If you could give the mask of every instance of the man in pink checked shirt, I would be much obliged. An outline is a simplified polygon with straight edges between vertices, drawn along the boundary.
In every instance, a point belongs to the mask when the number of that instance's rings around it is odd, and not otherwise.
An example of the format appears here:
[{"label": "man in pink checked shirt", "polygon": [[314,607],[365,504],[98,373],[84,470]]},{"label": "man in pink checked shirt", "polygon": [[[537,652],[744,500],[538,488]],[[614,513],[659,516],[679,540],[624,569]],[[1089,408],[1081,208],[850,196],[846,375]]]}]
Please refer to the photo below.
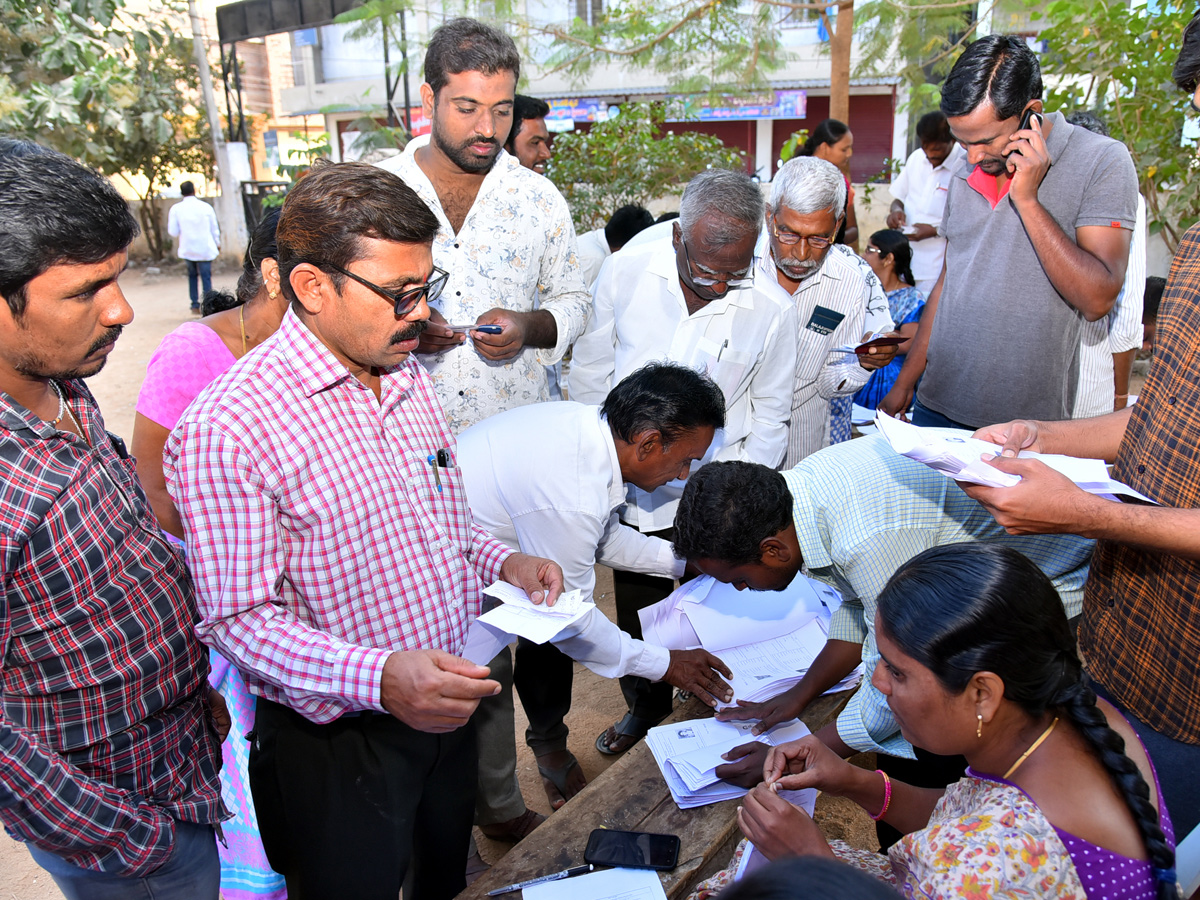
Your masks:
[{"label": "man in pink checked shirt", "polygon": [[477,752],[470,717],[481,698],[499,691],[487,668],[459,659],[468,624],[480,611],[482,585],[501,578],[551,602],[562,589],[562,571],[553,562],[513,552],[473,524],[456,462],[455,441],[425,370],[411,356],[447,274],[432,266],[431,244],[439,223],[429,209],[397,176],[367,165],[341,164],[315,168],[288,196],[277,229],[281,283],[292,304],[278,332],[216,380],[183,415],[164,452],[168,487],[181,513],[201,616],[197,632],[241,668],[258,699],[249,772],[264,848],[294,897],[396,898],[411,860],[414,868],[413,900],[448,900],[462,889],[474,803]]}]

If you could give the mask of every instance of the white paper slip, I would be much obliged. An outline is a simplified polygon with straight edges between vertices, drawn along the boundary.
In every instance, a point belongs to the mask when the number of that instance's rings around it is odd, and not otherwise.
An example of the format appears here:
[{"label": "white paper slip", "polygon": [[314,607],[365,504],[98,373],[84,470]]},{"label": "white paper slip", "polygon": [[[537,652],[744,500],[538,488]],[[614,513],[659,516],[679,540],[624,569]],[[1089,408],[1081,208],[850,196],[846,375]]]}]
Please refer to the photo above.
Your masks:
[{"label": "white paper slip", "polygon": [[[992,487],[1011,487],[1020,482],[1020,476],[999,470],[981,459],[982,454],[1000,455],[1001,445],[973,438],[968,431],[940,428],[921,428],[894,418],[878,410],[875,421],[882,435],[898,453],[928,466],[955,480]],[[1070,457],[1058,454],[1045,454],[1023,451],[1018,456],[1023,459],[1036,459],[1064,475],[1085,491],[1115,499],[1115,495],[1124,495],[1149,503],[1154,501],[1124,484],[1110,479],[1105,460]]]},{"label": "white paper slip", "polygon": [[500,651],[514,640],[514,635],[502,631],[476,618],[468,629],[465,643],[460,657],[480,665],[487,665]]},{"label": "white paper slip", "polygon": [[794,631],[841,602],[833,588],[798,574],[784,591],[739,591],[732,585],[720,583],[708,576],[701,576],[688,582],[662,601],[639,611],[644,638],[650,643],[670,649],[682,649],[700,646],[718,655],[726,649]]},{"label": "white paper slip", "polygon": [[551,608],[544,604],[534,604],[522,590],[503,582],[498,582],[485,589],[484,593],[502,601],[499,605],[478,617],[477,622],[481,622],[495,630],[522,637],[539,644],[546,643],[595,609],[594,604],[583,600],[583,590],[565,591]]},{"label": "white paper slip", "polygon": [[857,426],[866,425],[872,423],[875,417],[875,410],[864,407],[858,404],[852,404],[851,413],[851,423]]},{"label": "white paper slip", "polygon": [[729,750],[751,741],[755,741],[773,746],[802,738],[810,733],[809,729],[796,719],[779,724],[761,735],[753,735],[751,730],[756,723],[752,722],[732,723],[718,723],[725,726],[738,726],[735,734],[729,741],[702,747],[672,758],[668,761],[687,785],[695,790],[721,780],[715,774],[715,769],[729,761],[722,757]]},{"label": "white paper slip", "polygon": [[750,875],[769,864],[767,859],[751,842],[747,841],[737,868],[733,876],[733,881],[738,881]]},{"label": "white paper slip", "polygon": [[543,603],[535,604],[522,589],[506,582],[498,581],[484,589],[483,593],[500,600],[504,603],[562,617],[575,616],[584,605],[590,602],[584,595],[582,589],[562,592],[551,607]]},{"label": "white paper slip", "polygon": [[755,701],[775,696],[796,683],[805,675],[827,640],[826,619],[815,617],[798,630],[773,638],[721,651],[721,658],[734,674],[729,681],[734,693],[729,703],[719,703],[718,708],[736,705],[737,700]]},{"label": "white paper slip", "polygon": [[620,868],[599,871],[589,874],[527,887],[522,892],[524,900],[665,900],[666,896],[659,876],[655,870]]}]

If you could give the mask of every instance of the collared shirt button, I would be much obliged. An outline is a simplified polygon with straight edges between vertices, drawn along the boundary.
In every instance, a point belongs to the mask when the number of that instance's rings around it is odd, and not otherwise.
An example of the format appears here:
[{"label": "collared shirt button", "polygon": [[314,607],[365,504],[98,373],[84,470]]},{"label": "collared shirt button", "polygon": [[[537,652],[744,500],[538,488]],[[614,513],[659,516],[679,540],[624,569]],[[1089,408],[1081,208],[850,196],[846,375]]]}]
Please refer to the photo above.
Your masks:
[{"label": "collared shirt button", "polygon": [[1110,597],[1106,605],[1110,608],[1114,608],[1116,604],[1115,598]]},{"label": "collared shirt button", "polygon": [[462,390],[461,390],[457,392],[459,396],[465,396],[465,392]]},{"label": "collared shirt button", "polygon": [[1168,405],[1172,405],[1172,406],[1176,404],[1176,396],[1172,396],[1168,398]]},{"label": "collared shirt button", "polygon": [[1140,464],[1139,464],[1137,468],[1138,473],[1140,474],[1144,474],[1145,470],[1145,466]]}]

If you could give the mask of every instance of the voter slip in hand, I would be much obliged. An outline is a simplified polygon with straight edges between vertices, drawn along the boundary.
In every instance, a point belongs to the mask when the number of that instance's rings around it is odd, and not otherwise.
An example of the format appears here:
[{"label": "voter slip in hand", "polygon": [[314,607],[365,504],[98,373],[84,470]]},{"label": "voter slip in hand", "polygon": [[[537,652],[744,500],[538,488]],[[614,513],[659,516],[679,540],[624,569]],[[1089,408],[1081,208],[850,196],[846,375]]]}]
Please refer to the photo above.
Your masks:
[{"label": "voter slip in hand", "polygon": [[540,645],[553,639],[587,615],[595,608],[593,603],[585,598],[582,589],[561,593],[553,606],[533,603],[523,590],[503,582],[497,582],[484,590],[484,593],[502,601],[499,605],[478,617],[468,631],[462,657],[483,666],[518,635]]},{"label": "voter slip in hand", "polygon": [[[879,410],[874,421],[882,435],[897,453],[926,465],[954,480],[991,487],[1012,487],[1021,481],[1020,476],[1001,471],[980,458],[985,454],[1000,456],[1002,446],[975,438],[965,430],[942,428],[922,428],[894,418]],[[1123,495],[1148,503],[1155,502],[1128,486],[1110,478],[1105,460],[1022,451],[1018,458],[1038,460],[1068,478],[1084,491],[1114,500]]]},{"label": "voter slip in hand", "polygon": [[[709,718],[684,721],[654,727],[647,732],[646,741],[662,773],[674,800],[681,809],[693,808],[743,796],[748,793],[747,789],[721,781],[715,777],[715,768],[727,762],[720,755],[737,746],[756,740],[772,746],[806,736],[811,732],[803,723],[796,720],[778,725],[766,734],[755,737],[750,733],[754,723],[745,722],[729,723]],[[780,792],[780,796],[812,813],[816,792],[809,789],[804,791]]]}]

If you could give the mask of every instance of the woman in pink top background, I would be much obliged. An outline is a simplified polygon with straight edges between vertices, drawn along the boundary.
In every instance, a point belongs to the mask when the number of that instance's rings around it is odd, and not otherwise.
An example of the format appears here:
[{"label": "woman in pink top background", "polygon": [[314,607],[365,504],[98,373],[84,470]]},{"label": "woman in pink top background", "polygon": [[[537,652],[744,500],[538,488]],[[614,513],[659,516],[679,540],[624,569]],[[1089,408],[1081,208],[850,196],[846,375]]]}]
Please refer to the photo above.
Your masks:
[{"label": "woman in pink top background", "polygon": [[[256,228],[247,249],[237,287],[235,305],[192,322],[185,322],[165,337],[151,357],[137,403],[132,449],[140,478],[163,531],[182,542],[184,536],[180,518],[166,487],[161,458],[166,439],[188,405],[219,375],[276,332],[289,305],[280,288],[275,233],[279,210],[270,212]],[[223,746],[222,794],[236,818],[222,825],[228,848],[218,845],[221,861],[221,891],[225,900],[280,900],[287,897],[283,878],[270,868],[260,838],[247,781],[248,745],[244,735],[253,727],[254,699],[239,672],[219,654],[210,650],[210,683],[225,696],[233,725]]]}]

